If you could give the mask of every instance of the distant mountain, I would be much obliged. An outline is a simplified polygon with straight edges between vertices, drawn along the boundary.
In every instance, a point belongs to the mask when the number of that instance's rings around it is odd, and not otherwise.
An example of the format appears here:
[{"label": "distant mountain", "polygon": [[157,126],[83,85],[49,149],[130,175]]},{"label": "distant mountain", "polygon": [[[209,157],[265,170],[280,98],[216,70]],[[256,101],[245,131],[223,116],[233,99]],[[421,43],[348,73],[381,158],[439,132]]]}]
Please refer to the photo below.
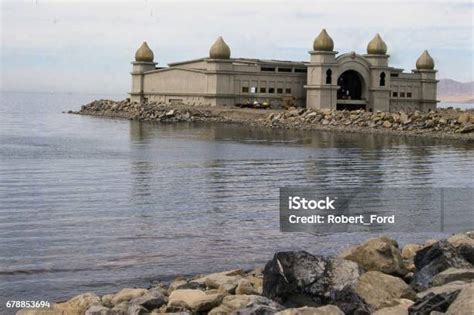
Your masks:
[{"label": "distant mountain", "polygon": [[467,103],[474,103],[474,81],[462,83],[451,79],[440,79],[437,89],[438,99],[444,102]]}]

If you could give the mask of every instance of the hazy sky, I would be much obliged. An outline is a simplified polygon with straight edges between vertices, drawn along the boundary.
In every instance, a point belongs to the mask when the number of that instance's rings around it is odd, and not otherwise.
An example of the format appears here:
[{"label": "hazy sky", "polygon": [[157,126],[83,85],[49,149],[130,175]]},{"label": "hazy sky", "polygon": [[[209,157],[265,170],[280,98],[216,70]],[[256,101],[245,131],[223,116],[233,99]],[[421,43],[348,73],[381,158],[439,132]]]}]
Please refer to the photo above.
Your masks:
[{"label": "hazy sky", "polygon": [[324,26],[335,42],[335,49],[341,53],[353,51],[365,53],[367,44],[378,31],[387,44],[391,65],[409,70],[414,69],[417,57],[427,48],[434,58],[439,78],[451,78],[462,81],[472,81],[474,52],[473,29],[474,3],[470,0],[462,2],[444,1],[400,1],[396,2],[374,1],[369,2],[351,1],[207,1],[130,1],[126,2],[108,1],[15,1],[1,1],[1,77],[0,88],[4,90],[27,91],[55,91],[109,93],[124,93],[130,90],[130,70],[135,51],[144,39],[154,51],[156,61],[161,65],[176,61],[205,57],[217,36],[222,35],[231,48],[233,57],[268,58],[290,60],[308,60],[313,40]]}]

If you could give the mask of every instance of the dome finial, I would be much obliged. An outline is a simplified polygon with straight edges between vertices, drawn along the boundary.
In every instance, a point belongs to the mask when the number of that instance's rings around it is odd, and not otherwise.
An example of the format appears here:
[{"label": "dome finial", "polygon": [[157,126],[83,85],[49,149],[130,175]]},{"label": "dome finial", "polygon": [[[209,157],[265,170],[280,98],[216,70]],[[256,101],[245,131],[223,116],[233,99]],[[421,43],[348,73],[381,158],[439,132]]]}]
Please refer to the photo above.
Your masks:
[{"label": "dome finial", "polygon": [[368,54],[385,55],[387,51],[387,47],[386,44],[381,37],[379,33],[377,33],[374,37],[368,44],[367,48],[367,52]]},{"label": "dome finial", "polygon": [[434,62],[433,58],[430,55],[427,50],[424,50],[424,51],[417,60],[416,62],[416,66],[417,70],[433,70],[435,65]]},{"label": "dome finial", "polygon": [[209,53],[209,57],[212,59],[229,59],[231,54],[230,48],[229,47],[221,36],[219,36],[215,42],[211,47]]},{"label": "dome finial", "polygon": [[138,62],[153,62],[154,58],[154,55],[152,50],[148,46],[146,41],[144,41],[140,47],[138,49],[135,54],[135,60]]},{"label": "dome finial", "polygon": [[328,34],[326,30],[326,29],[323,28],[319,35],[316,38],[313,43],[313,49],[316,51],[333,51],[334,47],[334,43],[332,39]]}]

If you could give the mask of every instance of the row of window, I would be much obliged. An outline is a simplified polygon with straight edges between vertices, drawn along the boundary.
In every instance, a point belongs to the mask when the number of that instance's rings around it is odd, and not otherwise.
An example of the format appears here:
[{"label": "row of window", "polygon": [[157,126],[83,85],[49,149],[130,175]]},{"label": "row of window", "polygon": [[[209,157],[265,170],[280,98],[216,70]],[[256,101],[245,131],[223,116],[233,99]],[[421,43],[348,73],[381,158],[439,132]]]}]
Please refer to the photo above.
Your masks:
[{"label": "row of window", "polygon": [[307,69],[305,68],[294,68],[294,72],[292,68],[279,67],[277,69],[276,67],[263,66],[260,68],[262,72],[284,72],[289,73],[293,72],[298,73],[307,73]]},{"label": "row of window", "polygon": [[412,93],[410,92],[406,92],[408,93],[403,92],[397,93],[399,92],[393,92],[391,97],[410,98],[412,97]]},{"label": "row of window", "polygon": [[[258,92],[257,87],[242,87],[242,93],[249,93],[254,94]],[[264,93],[275,94],[275,88],[272,87],[268,88],[268,93],[266,87],[260,87],[259,93]],[[277,88],[276,91],[277,94],[283,94],[283,91],[285,91],[285,94],[291,94],[291,88],[287,88],[285,89],[281,88]]]}]

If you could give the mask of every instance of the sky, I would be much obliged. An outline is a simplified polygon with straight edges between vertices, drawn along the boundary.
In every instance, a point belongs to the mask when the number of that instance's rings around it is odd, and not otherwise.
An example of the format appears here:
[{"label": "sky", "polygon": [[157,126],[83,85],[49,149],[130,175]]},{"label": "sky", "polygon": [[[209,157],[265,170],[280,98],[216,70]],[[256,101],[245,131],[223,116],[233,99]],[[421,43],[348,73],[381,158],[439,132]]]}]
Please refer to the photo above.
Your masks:
[{"label": "sky", "polygon": [[415,68],[416,59],[426,48],[434,58],[439,78],[450,78],[464,82],[474,80],[473,1],[358,1],[247,1],[143,1],[68,1],[16,0],[1,2],[0,90],[9,91],[94,93],[127,93],[131,86],[130,71],[135,52],[143,40],[148,42],[160,67],[172,62],[206,57],[210,47],[218,36],[223,36],[235,57],[308,61],[314,39],[324,27],[335,42],[335,51],[365,53],[367,44],[378,32],[387,44],[390,65],[410,71]]}]

